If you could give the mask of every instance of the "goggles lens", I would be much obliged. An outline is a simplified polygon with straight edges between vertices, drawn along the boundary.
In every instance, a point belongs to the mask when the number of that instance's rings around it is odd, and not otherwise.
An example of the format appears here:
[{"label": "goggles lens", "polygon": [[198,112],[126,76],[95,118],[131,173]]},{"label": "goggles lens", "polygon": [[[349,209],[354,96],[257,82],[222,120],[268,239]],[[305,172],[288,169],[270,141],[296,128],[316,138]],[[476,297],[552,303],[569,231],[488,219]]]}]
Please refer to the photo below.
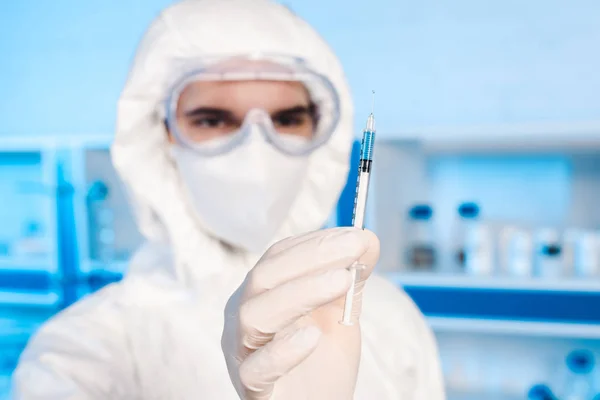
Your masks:
[{"label": "goggles lens", "polygon": [[[220,60],[189,72],[175,85],[167,104],[167,122],[170,132],[179,144],[191,148],[207,155],[224,153],[242,141],[246,125],[260,125],[269,142],[284,152],[301,155],[309,153],[327,141],[335,129],[339,118],[339,104],[337,94],[327,79],[312,71],[299,61],[286,59],[233,57]],[[298,137],[305,146],[289,148],[290,137]]]}]

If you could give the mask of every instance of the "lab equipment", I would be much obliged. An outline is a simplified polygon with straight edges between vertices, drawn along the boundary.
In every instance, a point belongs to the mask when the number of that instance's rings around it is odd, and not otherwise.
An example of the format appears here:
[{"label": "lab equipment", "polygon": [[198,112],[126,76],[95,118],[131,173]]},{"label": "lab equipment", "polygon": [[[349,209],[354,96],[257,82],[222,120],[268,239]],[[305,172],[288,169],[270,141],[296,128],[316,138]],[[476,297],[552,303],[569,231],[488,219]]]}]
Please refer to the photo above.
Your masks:
[{"label": "lab equipment", "polygon": [[102,181],[96,181],[91,184],[87,194],[88,217],[89,219],[88,224],[90,231],[90,244],[89,242],[90,255],[93,259],[98,261],[103,270],[110,268],[111,263],[115,262],[115,251],[114,216],[108,200],[111,192],[107,184]]},{"label": "lab equipment", "polygon": [[584,278],[587,277],[597,277],[600,273],[600,233],[593,230],[571,228],[565,230],[562,236],[563,259],[564,275]]},{"label": "lab equipment", "polygon": [[509,226],[503,229],[501,235],[501,247],[498,255],[503,257],[504,261],[502,264],[502,268],[507,275],[517,277],[530,277],[533,272],[533,240],[530,232],[524,229]]},{"label": "lab equipment", "polygon": [[558,400],[553,393],[549,386],[545,384],[537,384],[532,386],[528,392],[527,397],[528,400]]},{"label": "lab equipment", "polygon": [[579,277],[596,277],[600,272],[600,233],[593,231],[582,231],[576,241],[574,251],[574,274]]},{"label": "lab equipment", "polygon": [[49,255],[50,251],[44,231],[42,221],[31,220],[24,223],[23,233],[20,239],[15,242],[13,251],[15,256],[26,258],[44,258]]},{"label": "lab equipment", "polygon": [[562,255],[564,267],[564,276],[575,276],[576,272],[575,270],[576,260],[576,256],[579,239],[581,235],[581,229],[573,228],[566,228],[562,234]]},{"label": "lab equipment", "polygon": [[535,267],[536,273],[539,277],[548,278],[555,278],[563,276],[565,275],[562,253],[562,248],[560,240],[560,236],[558,230],[550,228],[543,228],[538,230],[535,234],[534,243],[535,241]]},{"label": "lab equipment", "polygon": [[33,150],[30,144],[23,143],[24,149],[15,148],[3,149],[3,142],[0,146],[0,189],[2,204],[0,211],[0,243],[3,265],[11,269],[25,268],[55,273],[58,268],[57,257],[57,215],[56,154],[54,150],[44,149],[42,144],[38,150]]},{"label": "lab equipment", "polygon": [[[353,226],[356,228],[364,229],[364,223],[370,176],[373,159],[373,151],[376,129],[375,129],[374,106],[374,99],[375,91],[373,91],[373,100],[372,111],[367,120],[366,126],[363,132],[359,163],[359,169],[356,190],[353,217]],[[356,285],[360,271],[364,268],[360,265],[356,263],[350,267],[352,274],[352,284],[346,295],[344,309],[341,323],[344,325],[352,325],[353,300],[355,295]]]},{"label": "lab equipment", "polygon": [[420,204],[414,206],[409,210],[406,236],[407,242],[406,261],[411,269],[416,270],[432,270],[436,264],[437,256],[435,245],[434,231],[431,219],[433,215],[433,211],[432,207],[426,204]]},{"label": "lab equipment", "polygon": [[590,400],[595,395],[593,374],[595,363],[594,356],[590,351],[584,350],[575,350],[567,355],[566,362],[567,370],[563,380],[561,393],[559,393],[560,400]]},{"label": "lab equipment", "polygon": [[490,275],[493,270],[493,254],[492,233],[490,228],[480,220],[480,207],[475,203],[471,202],[461,203],[458,208],[459,220],[458,236],[454,239],[458,241],[455,252],[455,260],[458,264],[461,270],[472,275]]}]

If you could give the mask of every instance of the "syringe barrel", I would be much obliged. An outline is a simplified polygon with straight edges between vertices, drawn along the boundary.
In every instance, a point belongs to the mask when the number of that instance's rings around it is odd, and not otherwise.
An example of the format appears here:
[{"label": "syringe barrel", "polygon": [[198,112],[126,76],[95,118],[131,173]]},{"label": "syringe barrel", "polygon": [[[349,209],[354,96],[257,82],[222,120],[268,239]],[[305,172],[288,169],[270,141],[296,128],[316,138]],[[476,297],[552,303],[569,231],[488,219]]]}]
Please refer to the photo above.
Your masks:
[{"label": "syringe barrel", "polygon": [[375,131],[370,131],[364,130],[361,147],[361,153],[360,160],[372,160],[373,156],[373,150],[375,138]]},{"label": "syringe barrel", "polygon": [[375,135],[375,132],[371,131],[364,131],[362,140],[359,167],[359,174],[365,172],[369,173],[371,170],[372,161],[373,157],[373,151]]}]

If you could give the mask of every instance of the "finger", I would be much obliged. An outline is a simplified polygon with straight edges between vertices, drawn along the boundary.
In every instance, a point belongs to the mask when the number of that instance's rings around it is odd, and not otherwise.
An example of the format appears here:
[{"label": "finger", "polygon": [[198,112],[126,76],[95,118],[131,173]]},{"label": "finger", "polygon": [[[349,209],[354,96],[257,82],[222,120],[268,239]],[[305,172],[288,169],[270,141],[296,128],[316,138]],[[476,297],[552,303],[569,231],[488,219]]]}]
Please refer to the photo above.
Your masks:
[{"label": "finger", "polygon": [[363,283],[369,277],[373,270],[379,258],[380,252],[380,243],[378,238],[372,231],[366,230],[362,231],[367,242],[366,251],[358,258],[357,263],[365,268],[360,269],[360,273],[358,277],[357,284]]},{"label": "finger", "polygon": [[[259,262],[248,275],[245,284],[244,298],[248,298],[261,293],[296,278],[330,269],[338,269],[348,267],[358,260],[367,263],[378,257],[372,258],[373,251],[368,248],[372,243],[372,233],[357,229],[321,231],[321,235],[316,235]],[[372,269],[373,265],[367,265]],[[376,251],[378,255],[378,246]]]},{"label": "finger", "polygon": [[343,268],[299,278],[286,283],[250,299],[242,305],[239,313],[241,341],[244,347],[241,355],[242,359],[246,354],[263,346],[271,340],[277,332],[281,331],[295,321],[313,310],[344,296],[351,284],[351,272]]},{"label": "finger", "polygon": [[282,376],[286,374],[308,357],[318,345],[321,334],[320,330],[314,326],[307,326],[291,334],[272,341],[246,358],[239,368],[239,378],[244,390],[246,400],[268,400],[272,394],[275,382]]},{"label": "finger", "polygon": [[313,231],[300,235],[296,236],[292,236],[288,238],[282,240],[272,245],[265,253],[264,258],[271,257],[277,254],[298,244],[306,241],[318,236],[325,234],[336,234],[356,230],[356,228],[352,227],[337,227],[335,228],[331,228]]}]

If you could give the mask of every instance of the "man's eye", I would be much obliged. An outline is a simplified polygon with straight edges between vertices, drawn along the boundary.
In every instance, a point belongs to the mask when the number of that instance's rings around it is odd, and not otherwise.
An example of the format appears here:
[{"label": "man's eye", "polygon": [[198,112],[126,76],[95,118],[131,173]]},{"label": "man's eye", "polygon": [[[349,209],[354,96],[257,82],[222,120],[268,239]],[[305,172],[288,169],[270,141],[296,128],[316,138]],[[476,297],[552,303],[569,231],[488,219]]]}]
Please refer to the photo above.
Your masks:
[{"label": "man's eye", "polygon": [[273,124],[276,126],[284,127],[297,126],[301,125],[305,123],[307,118],[302,116],[294,115],[286,115],[284,114],[273,117]]},{"label": "man's eye", "polygon": [[193,126],[201,128],[222,128],[227,126],[227,121],[220,117],[214,116],[208,116],[206,117],[201,117],[195,118],[191,121]]}]

